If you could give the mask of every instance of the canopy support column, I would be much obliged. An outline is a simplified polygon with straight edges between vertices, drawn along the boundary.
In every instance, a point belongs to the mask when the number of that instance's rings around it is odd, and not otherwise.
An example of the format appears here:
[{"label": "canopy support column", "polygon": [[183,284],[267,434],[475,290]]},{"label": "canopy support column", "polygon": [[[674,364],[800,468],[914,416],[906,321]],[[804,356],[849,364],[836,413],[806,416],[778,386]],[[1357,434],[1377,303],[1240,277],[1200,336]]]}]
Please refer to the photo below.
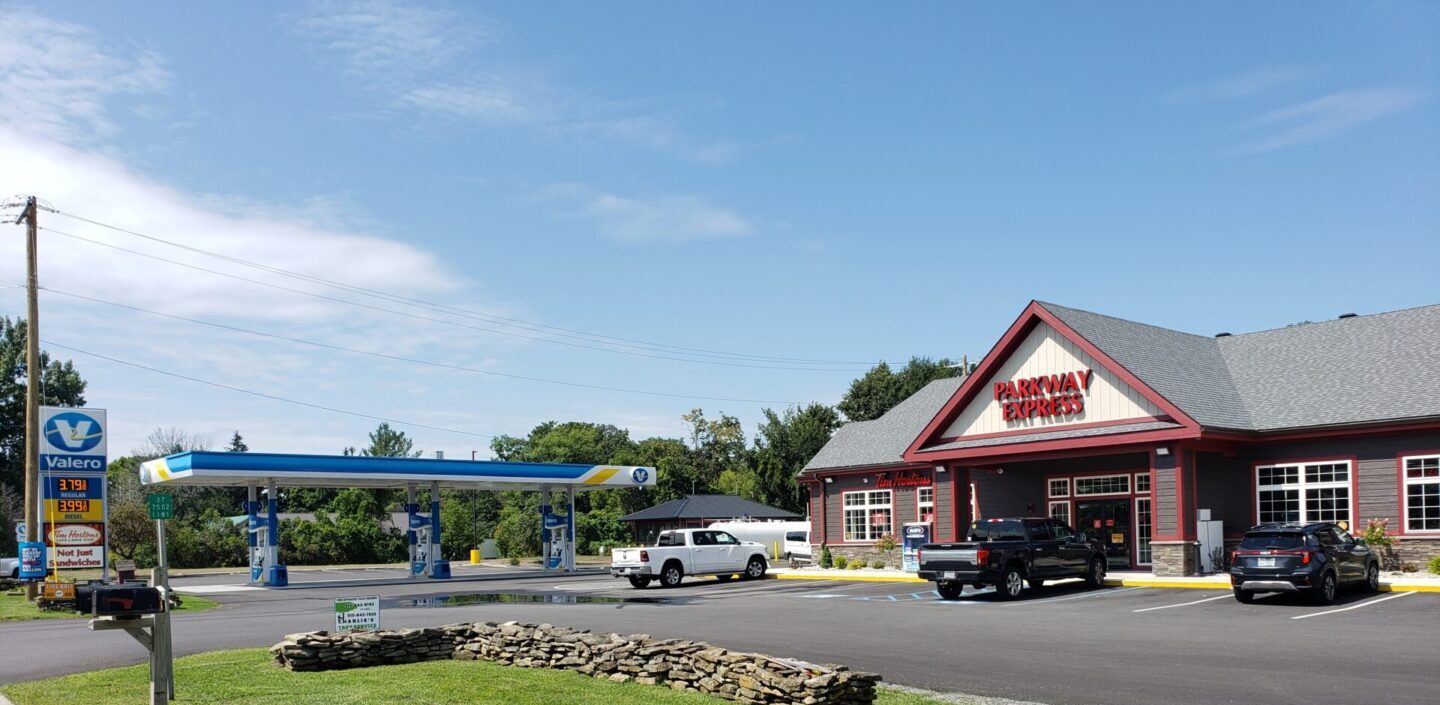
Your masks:
[{"label": "canopy support column", "polygon": [[429,545],[426,551],[429,567],[428,576],[433,579],[447,579],[451,577],[449,562],[443,558],[442,552],[440,494],[440,484],[436,481],[432,481],[430,487],[430,518]]},{"label": "canopy support column", "polygon": [[572,485],[567,488],[567,494],[568,506],[566,520],[566,536],[564,557],[565,571],[570,572],[576,571],[575,510],[576,488]]}]

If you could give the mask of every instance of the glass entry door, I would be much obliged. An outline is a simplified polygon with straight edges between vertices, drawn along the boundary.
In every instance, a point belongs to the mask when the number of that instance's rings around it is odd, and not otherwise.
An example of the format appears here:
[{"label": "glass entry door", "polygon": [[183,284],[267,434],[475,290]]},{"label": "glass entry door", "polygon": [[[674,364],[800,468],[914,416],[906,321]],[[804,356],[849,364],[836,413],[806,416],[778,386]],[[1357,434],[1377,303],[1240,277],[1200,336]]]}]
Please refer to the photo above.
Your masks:
[{"label": "glass entry door", "polygon": [[1098,540],[1104,548],[1108,561],[1109,568],[1131,568],[1131,547],[1133,540],[1130,499],[1077,501],[1075,529],[1086,533],[1092,540]]}]

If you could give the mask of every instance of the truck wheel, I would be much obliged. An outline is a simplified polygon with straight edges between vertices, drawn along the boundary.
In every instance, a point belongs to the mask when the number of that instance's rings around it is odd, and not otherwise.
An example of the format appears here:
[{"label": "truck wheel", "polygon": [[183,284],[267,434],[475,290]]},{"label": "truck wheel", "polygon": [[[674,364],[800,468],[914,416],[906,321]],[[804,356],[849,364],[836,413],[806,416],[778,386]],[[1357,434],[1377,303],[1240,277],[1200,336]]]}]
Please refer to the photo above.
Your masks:
[{"label": "truck wheel", "polygon": [[651,580],[649,577],[639,576],[629,576],[628,579],[633,588],[642,589],[648,586]]},{"label": "truck wheel", "polygon": [[742,577],[747,580],[753,580],[763,578],[767,569],[767,565],[764,559],[757,556],[751,558]]},{"label": "truck wheel", "polygon": [[1327,605],[1334,601],[1337,585],[1337,581],[1334,573],[1326,571],[1318,584],[1312,587],[1311,596],[1313,602],[1318,605]]},{"label": "truck wheel", "polygon": [[999,599],[1010,600],[1018,599],[1023,591],[1024,583],[1024,575],[1020,567],[1012,566],[1005,569],[1000,581],[996,586],[996,592]]},{"label": "truck wheel", "polygon": [[1106,573],[1105,559],[1096,558],[1091,560],[1085,575],[1085,582],[1091,587],[1096,588],[1103,587]]},{"label": "truck wheel", "polygon": [[681,583],[683,576],[683,570],[678,563],[665,564],[659,579],[661,587],[668,588],[677,587]]},{"label": "truck wheel", "polygon": [[947,600],[957,600],[962,596],[963,590],[963,584],[950,582],[937,582],[937,591],[942,599]]},{"label": "truck wheel", "polygon": [[1255,593],[1250,591],[1243,590],[1236,586],[1233,590],[1234,596],[1237,601],[1243,604],[1249,604],[1253,602],[1255,598]]}]

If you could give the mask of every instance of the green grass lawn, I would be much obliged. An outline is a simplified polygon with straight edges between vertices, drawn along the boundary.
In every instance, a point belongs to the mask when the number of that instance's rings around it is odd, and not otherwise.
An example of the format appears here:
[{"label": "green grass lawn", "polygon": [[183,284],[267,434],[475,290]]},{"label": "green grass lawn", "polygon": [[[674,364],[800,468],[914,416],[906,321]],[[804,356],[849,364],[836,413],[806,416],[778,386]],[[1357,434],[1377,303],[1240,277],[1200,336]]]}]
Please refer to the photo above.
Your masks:
[{"label": "green grass lawn", "polygon": [[[212,652],[176,660],[177,703],[253,705],[370,705],[390,704],[457,705],[714,705],[728,701],[695,693],[679,693],[664,687],[609,682],[566,671],[507,667],[481,661],[445,661],[312,673],[294,673],[275,666],[264,648]],[[3,686],[0,691],[17,705],[141,705],[148,702],[148,666],[134,666]],[[939,705],[934,701],[907,693],[881,690],[878,701],[879,705]]]},{"label": "green grass lawn", "polygon": [[[0,621],[22,621],[26,620],[87,618],[89,616],[68,612],[40,611],[33,602],[28,602],[22,592],[18,594],[0,594]],[[175,613],[200,612],[218,607],[217,603],[199,596],[182,595],[182,605]]]}]

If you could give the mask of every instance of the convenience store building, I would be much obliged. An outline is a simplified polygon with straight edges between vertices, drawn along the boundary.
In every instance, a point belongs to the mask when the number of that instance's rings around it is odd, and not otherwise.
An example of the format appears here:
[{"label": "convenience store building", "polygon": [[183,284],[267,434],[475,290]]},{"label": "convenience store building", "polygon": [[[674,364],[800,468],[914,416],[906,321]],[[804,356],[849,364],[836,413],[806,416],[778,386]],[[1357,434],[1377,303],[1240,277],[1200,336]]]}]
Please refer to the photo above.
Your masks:
[{"label": "convenience store building", "polygon": [[1371,519],[1382,520],[1399,542],[1394,560],[1417,563],[1440,552],[1440,305],[1234,335],[1196,335],[1047,303],[1031,302],[970,376],[935,381],[876,420],[845,424],[803,470],[799,479],[809,490],[813,541],[839,555],[871,557],[881,535],[900,536],[905,523],[926,522],[933,541],[960,540],[973,517],[1049,515],[1061,519],[1105,543],[1112,570],[1147,570],[1163,576],[1216,571],[1229,542],[1257,523],[1328,520],[1363,531]]}]

